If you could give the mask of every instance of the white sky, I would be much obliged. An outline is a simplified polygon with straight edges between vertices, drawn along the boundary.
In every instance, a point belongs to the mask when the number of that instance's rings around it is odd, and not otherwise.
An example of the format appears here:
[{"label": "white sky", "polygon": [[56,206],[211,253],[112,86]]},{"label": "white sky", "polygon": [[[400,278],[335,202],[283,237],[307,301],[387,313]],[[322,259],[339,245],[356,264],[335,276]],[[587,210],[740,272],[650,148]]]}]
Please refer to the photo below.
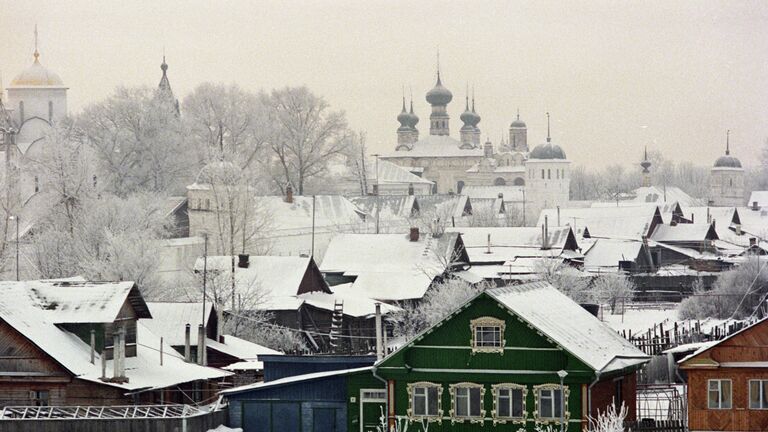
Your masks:
[{"label": "white sky", "polygon": [[577,164],[636,163],[642,155],[642,145],[664,151],[669,158],[711,164],[724,150],[725,130],[730,127],[733,153],[749,166],[757,163],[768,125],[768,1],[490,1],[476,2],[432,1],[171,1],[149,0],[113,1],[72,0],[66,1],[0,0],[0,68],[5,85],[32,61],[34,24],[39,24],[41,61],[60,75],[69,87],[70,112],[77,113],[83,106],[107,96],[118,85],[156,85],[160,77],[159,63],[165,46],[171,83],[180,99],[203,81],[233,83],[252,90],[304,84],[326,98],[334,108],[346,110],[352,128],[367,131],[371,153],[394,150],[402,85],[412,86],[421,134],[428,134],[428,107],[423,95],[434,83],[436,48],[440,48],[444,84],[455,93],[450,108],[453,135],[457,137],[467,81],[474,85],[484,141],[487,134],[496,144],[519,108],[529,127],[529,143],[537,144],[546,138],[545,110],[552,113],[554,139]]}]

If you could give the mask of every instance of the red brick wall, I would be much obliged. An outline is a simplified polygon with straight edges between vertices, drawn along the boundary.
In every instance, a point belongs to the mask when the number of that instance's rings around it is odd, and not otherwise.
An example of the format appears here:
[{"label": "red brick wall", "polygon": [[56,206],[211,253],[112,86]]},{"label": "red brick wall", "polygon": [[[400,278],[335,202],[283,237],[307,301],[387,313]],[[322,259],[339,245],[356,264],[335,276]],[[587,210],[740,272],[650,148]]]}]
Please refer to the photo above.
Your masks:
[{"label": "red brick wall", "polygon": [[[594,418],[598,417],[598,411],[602,413],[612,404],[616,395],[616,380],[613,378],[600,381],[592,387],[591,395],[592,401],[590,416]],[[620,378],[621,384],[622,400],[627,409],[628,413],[626,419],[628,421],[636,420],[636,394],[637,388],[636,377],[636,373],[629,374]],[[617,406],[617,411],[621,406]]]}]

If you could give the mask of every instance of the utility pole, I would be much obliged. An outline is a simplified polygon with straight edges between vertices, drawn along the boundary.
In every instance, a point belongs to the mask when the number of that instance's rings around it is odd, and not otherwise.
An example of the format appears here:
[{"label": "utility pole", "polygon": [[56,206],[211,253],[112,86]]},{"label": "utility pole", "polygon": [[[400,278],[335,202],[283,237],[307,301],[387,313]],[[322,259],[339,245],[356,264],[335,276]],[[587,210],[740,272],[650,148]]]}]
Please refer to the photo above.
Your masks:
[{"label": "utility pole", "polygon": [[16,233],[15,242],[16,249],[15,252],[15,271],[16,281],[20,281],[19,270],[19,216],[12,215],[8,217],[8,220],[15,221],[15,235]]},{"label": "utility pole", "polygon": [[206,313],[205,315],[206,302],[206,298],[207,268],[208,246],[208,234],[204,232],[204,252],[203,259],[204,257],[203,278],[203,286],[202,309],[202,319],[201,323],[205,323]]},{"label": "utility pole", "polygon": [[526,198],[525,189],[522,189],[523,201],[523,221],[522,226],[526,227]]},{"label": "utility pole", "polygon": [[380,197],[379,199],[380,191],[379,177],[378,162],[379,154],[372,154],[375,158],[376,184],[376,188],[375,194],[376,198],[376,208],[375,229],[375,233],[379,235],[380,229]]},{"label": "utility pole", "polygon": [[312,223],[311,240],[311,244],[310,257],[314,256],[315,234],[315,226],[316,204],[316,197],[314,194],[312,197]]}]

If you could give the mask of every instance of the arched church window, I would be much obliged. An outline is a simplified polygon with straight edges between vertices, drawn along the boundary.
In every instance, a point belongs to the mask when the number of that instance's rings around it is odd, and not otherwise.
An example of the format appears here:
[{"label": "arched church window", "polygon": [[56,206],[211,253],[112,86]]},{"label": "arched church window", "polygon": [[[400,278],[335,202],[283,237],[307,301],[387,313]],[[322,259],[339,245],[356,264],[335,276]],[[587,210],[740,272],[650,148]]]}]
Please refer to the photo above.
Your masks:
[{"label": "arched church window", "polygon": [[549,169],[547,169],[547,179],[551,179],[551,170]]},{"label": "arched church window", "polygon": [[506,184],[506,182],[504,178],[499,177],[494,180],[494,186],[505,186]]},{"label": "arched church window", "polygon": [[53,103],[54,102],[50,101],[48,103],[48,119],[49,123],[52,123],[53,119]]},{"label": "arched church window", "polygon": [[516,186],[523,186],[525,185],[525,181],[522,177],[518,177],[514,179],[513,184]]},{"label": "arched church window", "polygon": [[733,187],[733,180],[731,177],[729,180],[730,187]]},{"label": "arched church window", "polygon": [[19,111],[20,123],[23,123],[25,119],[24,110],[24,103],[25,102],[21,101],[19,103]]},{"label": "arched church window", "polygon": [[545,179],[545,171],[543,168],[541,171],[541,179]]}]

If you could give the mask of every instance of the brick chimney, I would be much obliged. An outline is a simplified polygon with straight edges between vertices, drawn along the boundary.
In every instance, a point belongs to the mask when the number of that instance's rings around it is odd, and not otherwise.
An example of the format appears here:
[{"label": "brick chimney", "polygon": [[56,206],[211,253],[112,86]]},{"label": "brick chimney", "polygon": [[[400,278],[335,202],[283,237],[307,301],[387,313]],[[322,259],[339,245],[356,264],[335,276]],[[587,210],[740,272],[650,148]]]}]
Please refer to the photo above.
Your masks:
[{"label": "brick chimney", "polygon": [[751,209],[754,211],[760,210],[759,209],[758,203],[757,201],[753,201]]},{"label": "brick chimney", "polygon": [[291,184],[286,185],[285,194],[285,199],[284,199],[286,203],[293,203],[293,190]]},{"label": "brick chimney", "polygon": [[238,257],[238,267],[241,268],[248,268],[249,266],[249,254],[239,254]]},{"label": "brick chimney", "polygon": [[414,187],[413,183],[409,183],[408,188],[408,195],[414,195]]},{"label": "brick chimney", "polygon": [[414,242],[420,241],[419,240],[420,235],[419,228],[417,227],[411,227],[410,230],[409,237],[409,241]]}]

